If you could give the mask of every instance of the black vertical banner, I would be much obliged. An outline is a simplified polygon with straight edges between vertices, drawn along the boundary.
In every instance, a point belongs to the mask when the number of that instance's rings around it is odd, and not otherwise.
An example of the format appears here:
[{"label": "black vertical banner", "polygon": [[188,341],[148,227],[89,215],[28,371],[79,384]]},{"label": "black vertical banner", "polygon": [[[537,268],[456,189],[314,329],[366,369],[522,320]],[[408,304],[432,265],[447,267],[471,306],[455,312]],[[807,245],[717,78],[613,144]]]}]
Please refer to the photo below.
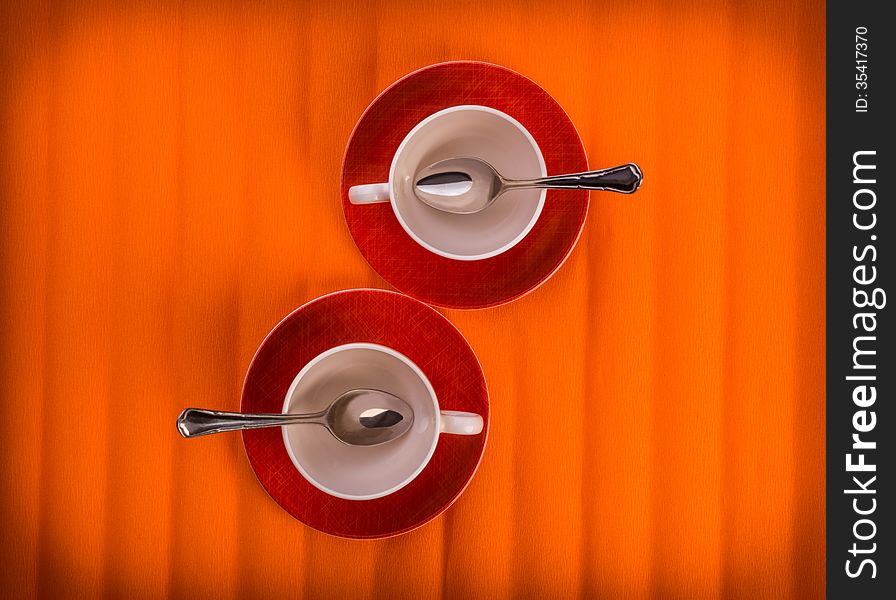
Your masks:
[{"label": "black vertical banner", "polygon": [[896,598],[895,533],[893,528],[896,439],[893,404],[896,400],[896,359],[893,354],[894,290],[893,238],[896,234],[892,205],[896,166],[892,152],[896,106],[890,80],[894,67],[892,52],[896,23],[884,17],[884,2],[827,2],[827,300],[827,591],[830,598]]}]

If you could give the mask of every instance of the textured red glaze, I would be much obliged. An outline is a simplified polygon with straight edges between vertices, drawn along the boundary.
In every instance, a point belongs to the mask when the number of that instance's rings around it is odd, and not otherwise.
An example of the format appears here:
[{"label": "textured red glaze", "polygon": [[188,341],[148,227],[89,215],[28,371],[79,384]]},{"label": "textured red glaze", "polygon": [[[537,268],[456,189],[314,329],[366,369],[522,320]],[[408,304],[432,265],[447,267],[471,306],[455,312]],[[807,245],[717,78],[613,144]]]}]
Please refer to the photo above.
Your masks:
[{"label": "textured red glaze", "polygon": [[579,190],[549,190],[541,216],[532,230],[520,243],[498,256],[478,261],[458,261],[436,255],[416,243],[401,227],[388,203],[358,206],[350,204],[347,190],[354,185],[387,181],[393,155],[408,132],[426,116],[450,106],[473,104],[488,106],[504,112],[518,120],[533,136],[542,151],[549,175],[587,170],[587,161],[582,143],[570,119],[556,101],[534,82],[506,68],[486,63],[464,61],[443,63],[424,68],[401,79],[379,95],[363,114],[349,141],[344,158],[341,189],[344,212],[349,229],[363,256],[382,277],[401,291],[428,303],[448,308],[473,309],[499,305],[522,296],[548,279],[562,264],[576,244],[588,211],[588,191]]},{"label": "textured red glaze", "polygon": [[255,474],[273,499],[297,519],[318,530],[335,535],[354,538],[374,538],[400,534],[420,526],[444,511],[463,491],[476,470],[485,447],[489,418],[489,404],[485,380],[478,360],[463,336],[449,321],[430,307],[398,293],[380,290],[351,290],[320,297],[297,309],[277,325],[260,346],[250,366],[244,384],[241,407],[243,412],[280,412],[290,384],[304,365],[326,349],[342,344],[358,342],[377,343],[394,349],[411,359],[424,372],[434,388],[442,409],[476,412],[484,416],[485,430],[478,436],[441,436],[431,462],[409,485],[386,497],[363,501],[344,500],[324,493],[305,480],[290,461],[279,428],[243,431],[246,452]]}]

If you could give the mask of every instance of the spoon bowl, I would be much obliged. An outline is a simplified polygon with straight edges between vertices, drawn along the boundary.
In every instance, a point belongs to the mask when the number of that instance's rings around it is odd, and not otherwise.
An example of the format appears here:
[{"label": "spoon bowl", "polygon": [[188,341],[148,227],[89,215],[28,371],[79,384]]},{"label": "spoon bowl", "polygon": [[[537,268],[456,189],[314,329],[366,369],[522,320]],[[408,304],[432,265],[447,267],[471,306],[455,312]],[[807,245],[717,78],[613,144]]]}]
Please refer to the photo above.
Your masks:
[{"label": "spoon bowl", "polygon": [[281,426],[299,423],[310,423],[325,427],[336,439],[345,444],[355,446],[374,446],[394,440],[405,434],[413,426],[414,414],[410,406],[403,400],[392,394],[379,390],[362,388],[350,390],[340,395],[325,409],[315,413],[301,414],[253,414],[189,408],[184,410],[177,419],[177,429],[183,437],[195,437],[228,431]]},{"label": "spoon bowl", "polygon": [[326,426],[332,435],[341,442],[351,445],[364,446],[378,445],[396,439],[407,432],[413,424],[414,418],[413,410],[406,402],[394,395],[378,390],[366,389],[350,390],[343,394],[327,409]]}]

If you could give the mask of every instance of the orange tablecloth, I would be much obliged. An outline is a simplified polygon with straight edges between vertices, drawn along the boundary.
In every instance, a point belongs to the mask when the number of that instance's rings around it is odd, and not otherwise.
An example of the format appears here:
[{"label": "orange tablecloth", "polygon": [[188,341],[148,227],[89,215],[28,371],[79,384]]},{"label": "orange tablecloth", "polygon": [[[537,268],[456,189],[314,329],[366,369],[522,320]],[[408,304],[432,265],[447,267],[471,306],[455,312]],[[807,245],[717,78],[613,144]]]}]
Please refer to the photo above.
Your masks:
[{"label": "orange tablecloth", "polygon": [[[6,597],[313,597],[742,597],[820,597],[824,578],[824,3],[819,2],[392,2],[350,7],[334,2],[158,2],[4,2],[0,110],[2,387],[0,451],[0,588]],[[491,394],[493,425],[483,464],[468,490],[446,514],[413,533],[384,541],[358,542],[325,536],[288,517],[256,483],[236,434],[185,442],[175,433],[174,418],[187,404],[236,410],[246,366],[264,335],[291,309],[325,292],[352,287],[387,287],[356,251],[343,220],[338,195],[341,154],[354,122],[377,93],[395,79],[425,64],[462,57],[497,62],[533,78],[558,100],[578,127],[594,168],[636,160],[646,173],[645,185],[633,198],[596,193],[582,239],[567,264],[546,285],[513,304],[486,311],[448,311],[483,363]]]}]

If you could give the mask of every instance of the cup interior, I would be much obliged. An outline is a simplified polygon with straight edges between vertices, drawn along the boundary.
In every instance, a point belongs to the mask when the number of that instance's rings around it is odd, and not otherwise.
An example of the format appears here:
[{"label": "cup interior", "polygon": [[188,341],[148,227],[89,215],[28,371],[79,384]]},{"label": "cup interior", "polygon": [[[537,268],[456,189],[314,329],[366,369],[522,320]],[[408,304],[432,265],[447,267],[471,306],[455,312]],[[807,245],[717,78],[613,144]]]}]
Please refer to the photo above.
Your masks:
[{"label": "cup interior", "polygon": [[533,178],[547,175],[544,160],[536,142],[524,127],[509,115],[486,106],[454,106],[435,113],[419,123],[407,136],[395,155],[390,176],[391,195],[394,210],[403,228],[419,243],[436,254],[459,260],[480,260],[494,256],[513,247],[532,229],[542,210],[546,191],[537,189],[516,190],[505,194],[485,210],[472,214],[460,215],[443,212],[428,206],[415,197],[413,189],[416,173],[441,159],[470,156],[485,160],[506,178]]},{"label": "cup interior", "polygon": [[295,425],[282,428],[284,442],[291,460],[302,475],[313,485],[327,493],[345,499],[361,500],[377,498],[391,493],[406,485],[423,470],[434,452],[438,437],[438,411],[435,393],[422,371],[406,357],[392,349],[377,344],[355,343],[332,348],[314,358],[296,376],[285,398],[283,413],[315,412],[324,409],[346,391],[363,388],[377,389],[396,395],[410,405],[414,413],[414,422],[411,429],[399,439],[377,446],[349,446],[335,439],[325,428],[315,425]]}]

